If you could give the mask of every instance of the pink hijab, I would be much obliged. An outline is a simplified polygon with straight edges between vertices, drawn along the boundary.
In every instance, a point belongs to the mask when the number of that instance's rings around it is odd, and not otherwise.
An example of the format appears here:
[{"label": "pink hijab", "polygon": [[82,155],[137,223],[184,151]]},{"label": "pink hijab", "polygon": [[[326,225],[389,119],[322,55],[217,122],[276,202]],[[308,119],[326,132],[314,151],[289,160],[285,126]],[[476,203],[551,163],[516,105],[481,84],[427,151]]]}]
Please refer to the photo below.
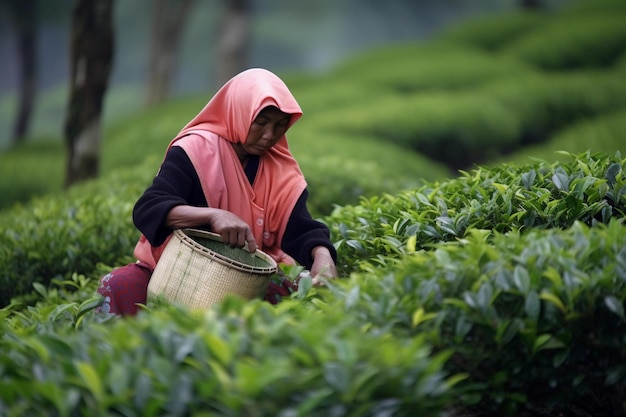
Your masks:
[{"label": "pink hijab", "polygon": [[[276,145],[261,156],[257,174],[252,186],[248,181],[239,159],[230,143],[243,143],[246,139],[250,126],[261,110],[268,106],[274,106],[286,113],[291,114],[289,128],[302,116],[301,108],[283,81],[274,74],[264,69],[250,69],[240,73],[227,82],[213,97],[195,118],[189,122],[170,143],[168,150],[173,146],[181,146],[189,156],[199,176],[205,197],[210,207],[225,209],[236,214],[250,225],[260,249],[272,256],[278,262],[294,263],[279,247],[290,215],[306,184],[304,177],[296,161],[289,150],[286,136],[281,137]],[[136,258],[154,267],[167,241],[158,248],[151,247],[143,235],[135,248]]]}]

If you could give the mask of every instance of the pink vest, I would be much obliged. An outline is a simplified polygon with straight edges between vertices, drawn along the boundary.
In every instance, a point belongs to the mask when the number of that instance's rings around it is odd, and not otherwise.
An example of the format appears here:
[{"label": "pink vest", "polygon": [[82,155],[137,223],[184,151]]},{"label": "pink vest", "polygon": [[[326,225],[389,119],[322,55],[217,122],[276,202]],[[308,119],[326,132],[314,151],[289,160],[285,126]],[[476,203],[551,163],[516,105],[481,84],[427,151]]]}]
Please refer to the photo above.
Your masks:
[{"label": "pink vest", "polygon": [[[199,177],[205,198],[209,206],[230,211],[248,223],[251,228],[260,250],[268,254],[278,263],[294,264],[294,260],[281,250],[280,245],[290,215],[298,199],[306,187],[306,183],[301,175],[297,176],[281,171],[281,166],[286,164],[279,159],[275,161],[271,151],[261,157],[257,176],[252,186],[248,180],[242,166],[234,150],[229,142],[215,134],[202,130],[191,130],[186,132],[186,136],[176,138],[169,146],[181,146],[189,157]],[[154,268],[171,236],[160,246],[154,248],[142,234],[133,252],[136,258]]]}]

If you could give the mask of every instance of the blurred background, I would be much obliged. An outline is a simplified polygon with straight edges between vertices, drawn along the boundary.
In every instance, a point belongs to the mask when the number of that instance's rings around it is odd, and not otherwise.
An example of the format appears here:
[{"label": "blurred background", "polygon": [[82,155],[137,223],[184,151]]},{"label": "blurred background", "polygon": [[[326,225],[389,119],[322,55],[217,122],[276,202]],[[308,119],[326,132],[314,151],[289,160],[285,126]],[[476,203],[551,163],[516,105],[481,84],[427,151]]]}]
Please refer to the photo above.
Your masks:
[{"label": "blurred background", "polygon": [[[381,2],[377,0],[317,0],[313,2],[298,2],[287,0],[243,1],[248,26],[243,67],[259,66],[281,73],[288,71],[320,72],[331,68],[346,57],[367,49],[401,41],[412,41],[428,39],[445,28],[475,16],[505,12],[535,6],[534,2],[519,0],[394,0]],[[23,9],[28,23],[34,26],[34,38],[37,98],[34,103],[32,124],[29,133],[36,135],[51,133],[49,121],[62,119],[66,101],[70,59],[69,52],[73,1],[67,0],[0,0],[0,150],[9,145],[13,119],[16,111],[21,67],[16,9]],[[150,61],[151,36],[155,36],[152,28],[157,18],[155,10],[160,0],[114,1],[114,64],[110,78],[109,94],[123,94],[125,99],[105,108],[107,116],[116,117],[143,104]],[[202,91],[211,92],[222,80],[216,75],[217,45],[223,25],[227,25],[229,5],[238,2],[225,0],[192,0],[180,29],[180,40],[176,48],[176,61],[171,78],[171,97]],[[540,6],[545,9],[553,10],[565,4],[568,0],[542,0]]]},{"label": "blurred background", "polygon": [[[289,132],[290,146],[310,184],[312,211],[322,216],[338,205],[353,204],[361,198],[395,192],[455,176],[480,164],[525,163],[538,159],[555,162],[580,152],[624,153],[626,147],[626,0],[318,0],[312,3],[282,0],[0,0],[0,209],[28,201],[33,196],[54,193],[86,179],[119,175],[124,171],[140,188],[148,184],[168,143],[175,133],[202,108],[220,85],[243,68],[264,67],[284,78],[306,114]],[[68,80],[88,80],[89,97]],[[86,68],[79,66],[81,53],[95,62]]]}]

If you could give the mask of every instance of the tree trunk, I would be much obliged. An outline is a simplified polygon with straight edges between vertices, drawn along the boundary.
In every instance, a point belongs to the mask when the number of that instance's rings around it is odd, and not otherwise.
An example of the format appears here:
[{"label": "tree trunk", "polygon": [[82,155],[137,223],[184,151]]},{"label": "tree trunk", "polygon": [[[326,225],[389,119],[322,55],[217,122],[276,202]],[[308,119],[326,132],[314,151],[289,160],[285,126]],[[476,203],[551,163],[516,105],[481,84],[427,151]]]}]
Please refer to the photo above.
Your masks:
[{"label": "tree trunk", "polygon": [[175,66],[177,50],[183,27],[192,4],[193,0],[156,0],[153,18],[149,67],[148,71],[149,75],[146,99],[146,105],[155,105],[167,99],[170,91],[170,85]]},{"label": "tree trunk", "polygon": [[97,177],[99,172],[101,128],[101,116],[104,98],[112,65],[113,55],[112,0],[77,0],[74,7],[71,40],[71,65],[70,94],[65,123],[65,135],[67,150],[67,156],[65,183],[66,187],[85,180]]},{"label": "tree trunk", "polygon": [[13,0],[7,3],[10,8],[13,19],[16,37],[19,69],[19,85],[18,106],[12,134],[12,143],[16,145],[23,142],[28,133],[37,90],[37,72],[36,49],[37,23],[37,9],[35,0]]},{"label": "tree trunk", "polygon": [[249,24],[250,4],[250,0],[225,0],[226,8],[222,26],[218,37],[217,50],[216,71],[217,85],[221,86],[233,76],[245,68],[247,59],[248,46],[249,40]]}]

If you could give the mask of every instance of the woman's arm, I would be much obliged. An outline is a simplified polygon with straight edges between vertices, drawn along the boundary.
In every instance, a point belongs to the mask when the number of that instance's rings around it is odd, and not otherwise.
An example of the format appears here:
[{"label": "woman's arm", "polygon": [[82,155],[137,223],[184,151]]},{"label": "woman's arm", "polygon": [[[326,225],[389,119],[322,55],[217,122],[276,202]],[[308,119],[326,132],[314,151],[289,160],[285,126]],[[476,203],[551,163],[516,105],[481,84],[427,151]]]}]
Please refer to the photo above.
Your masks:
[{"label": "woman's arm", "polygon": [[186,205],[180,205],[172,208],[168,213],[164,224],[171,229],[175,229],[187,227],[210,226],[211,231],[221,235],[223,242],[233,247],[242,247],[247,243],[249,251],[253,253],[257,250],[257,244],[249,225],[233,213],[220,209],[205,207],[197,207]]},{"label": "woman's arm", "polygon": [[330,240],[330,233],[327,226],[320,222],[312,218],[306,206],[306,202],[308,197],[308,192],[306,189],[297,202],[290,217],[283,237],[281,246],[284,251],[291,256],[300,264],[310,270],[312,276],[323,275],[321,276],[337,277],[336,264],[336,251]]},{"label": "woman's arm", "polygon": [[147,188],[136,204],[133,211],[133,219],[136,226],[153,246],[159,246],[172,233],[173,229],[187,227],[210,228],[211,232],[219,233],[226,244],[243,247],[247,241],[250,251],[256,251],[257,245],[249,226],[235,215],[227,211],[208,207],[199,179],[193,165],[184,150],[177,146],[173,146],[168,152],[151,186]]},{"label": "woman's arm", "polygon": [[312,251],[313,263],[310,270],[311,276],[315,278],[317,277],[334,278],[338,276],[335,262],[329,250],[326,246],[316,246]]}]

